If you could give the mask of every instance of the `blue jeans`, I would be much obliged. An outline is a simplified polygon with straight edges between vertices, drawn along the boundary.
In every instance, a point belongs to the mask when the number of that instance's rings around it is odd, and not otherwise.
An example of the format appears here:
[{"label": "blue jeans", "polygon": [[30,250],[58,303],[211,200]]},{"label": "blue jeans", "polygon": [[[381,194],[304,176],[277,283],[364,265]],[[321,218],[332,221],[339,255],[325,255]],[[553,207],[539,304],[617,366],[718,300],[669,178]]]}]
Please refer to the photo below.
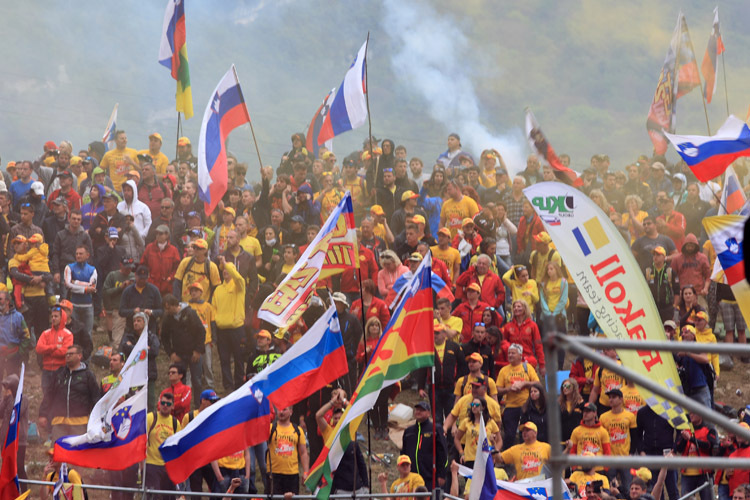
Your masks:
[{"label": "blue jeans", "polygon": [[713,482],[711,476],[704,474],[694,476],[689,476],[683,475],[681,485],[681,496],[685,496],[686,494],[702,485],[707,481],[712,485],[702,489],[698,494],[701,500],[712,500],[714,496],[713,493]]}]

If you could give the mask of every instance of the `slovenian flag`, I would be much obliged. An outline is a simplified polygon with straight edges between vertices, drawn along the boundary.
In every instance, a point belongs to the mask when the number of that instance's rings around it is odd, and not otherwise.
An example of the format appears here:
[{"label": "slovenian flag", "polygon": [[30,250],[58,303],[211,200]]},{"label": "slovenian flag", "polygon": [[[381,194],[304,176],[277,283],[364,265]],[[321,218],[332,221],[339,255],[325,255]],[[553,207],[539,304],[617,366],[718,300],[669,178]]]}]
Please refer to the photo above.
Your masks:
[{"label": "slovenian flag", "polygon": [[366,57],[368,41],[366,41],[361,47],[354,61],[347,72],[344,79],[331,103],[330,109],[323,121],[317,139],[317,144],[320,145],[340,134],[359,127],[365,123],[367,116],[366,85],[365,81],[366,69]]},{"label": "slovenian flag", "polygon": [[747,124],[731,114],[715,135],[711,136],[685,136],[675,135],[664,132],[666,136],[672,144],[677,152],[687,164],[698,179],[702,182],[706,182],[722,174],[735,159],[745,156],[750,156],[750,129]]},{"label": "slovenian flag", "polygon": [[208,463],[264,441],[269,438],[271,417],[270,402],[280,408],[293,405],[348,372],[346,356],[335,306],[331,307],[307,332],[303,337],[271,365],[225,398],[199,413],[197,417],[178,433],[168,438],[160,447],[168,475],[175,484],[181,483],[196,469]]},{"label": "slovenian flag", "polygon": [[485,424],[483,416],[480,416],[480,427],[478,437],[477,446],[480,447],[477,452],[472,475],[473,476],[470,489],[469,498],[481,500],[492,500],[495,496],[498,490],[497,482],[494,471],[494,464],[486,434]]},{"label": "slovenian flag", "polygon": [[233,64],[215,88],[205,110],[199,139],[198,160],[198,172],[199,194],[200,199],[204,201],[206,215],[210,215],[226,192],[228,183],[226,151],[225,146],[228,135],[236,128],[246,123],[250,123],[250,119],[234,65]]},{"label": "slovenian flag", "polygon": [[159,51],[159,63],[171,70],[172,77],[177,81],[176,100],[176,111],[184,113],[186,120],[193,116],[193,105],[186,42],[186,28],[185,21],[184,0],[168,0],[164,17],[162,34]]},{"label": "slovenian flag", "polygon": [[20,494],[20,485],[18,479],[18,465],[17,461],[18,447],[18,429],[21,410],[23,386],[24,382],[25,365],[22,363],[20,372],[19,383],[16,392],[14,404],[11,414],[7,434],[3,443],[2,454],[2,468],[0,472],[0,500],[15,500]]},{"label": "slovenian flag", "polygon": [[719,28],[719,22],[718,5],[714,10],[714,18],[712,30],[701,66],[701,70],[705,81],[704,96],[707,102],[710,103],[716,91],[716,79],[718,72],[718,56],[724,52],[724,47]]},{"label": "slovenian flag", "polygon": [[148,374],[148,325],[136,343],[121,372],[120,379],[95,405],[88,421],[86,434],[78,436],[67,436],[56,440],[54,448],[54,461],[65,462],[84,467],[112,470],[122,470],[145,459],[147,439],[146,426]]}]

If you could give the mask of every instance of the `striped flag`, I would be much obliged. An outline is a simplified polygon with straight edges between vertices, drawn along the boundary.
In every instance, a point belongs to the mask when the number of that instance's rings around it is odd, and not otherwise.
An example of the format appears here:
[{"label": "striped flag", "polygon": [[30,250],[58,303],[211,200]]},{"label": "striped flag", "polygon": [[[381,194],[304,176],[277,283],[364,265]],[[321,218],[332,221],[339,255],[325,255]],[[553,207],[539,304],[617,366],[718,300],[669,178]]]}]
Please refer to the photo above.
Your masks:
[{"label": "striped flag", "polygon": [[718,215],[733,214],[741,210],[747,201],[744,191],[733,167],[729,166],[725,173],[725,180],[721,197],[721,203],[718,209]]},{"label": "striped flag", "polygon": [[483,500],[492,500],[497,492],[498,488],[494,471],[494,464],[486,434],[484,418],[480,414],[480,426],[477,444],[477,452],[473,470],[473,476],[469,494],[469,498]]},{"label": "striped flag", "polygon": [[176,100],[176,110],[183,113],[187,120],[193,116],[193,105],[186,42],[186,28],[185,21],[184,0],[168,0],[165,12],[159,51],[159,63],[171,70],[172,77],[177,81]]},{"label": "striped flag", "polygon": [[685,16],[680,12],[680,40],[676,63],[677,71],[677,86],[676,99],[678,99],[700,85],[700,77],[697,63]]},{"label": "striped flag", "polygon": [[108,121],[107,125],[104,132],[102,142],[104,143],[106,152],[116,148],[115,139],[116,125],[119,103],[116,103]]},{"label": "striped flag", "polygon": [[719,28],[719,22],[718,5],[714,10],[714,18],[712,30],[701,66],[701,70],[705,81],[704,96],[707,102],[710,103],[716,91],[716,79],[718,72],[718,67],[719,61],[718,56],[724,52],[724,47]]},{"label": "striped flag", "polygon": [[717,259],[723,268],[727,283],[731,288],[741,312],[746,321],[750,320],[750,283],[746,280],[745,264],[743,258],[743,250],[744,226],[749,217],[738,215],[724,215],[704,218],[703,225],[711,241],[717,255]]},{"label": "striped flag", "polygon": [[22,363],[20,372],[19,383],[16,392],[14,404],[11,414],[7,434],[3,442],[2,453],[2,468],[0,472],[0,500],[14,500],[20,495],[20,485],[18,479],[18,465],[17,461],[18,449],[18,429],[21,410],[23,386],[24,382],[25,365]]},{"label": "striped flag", "polygon": [[[310,123],[306,136],[306,149],[313,154],[313,158],[318,158],[319,146],[317,139],[323,123],[330,110],[331,103],[335,94],[335,88],[328,93],[323,102],[316,112]],[[332,140],[330,139],[324,143],[329,152],[331,150]]]},{"label": "striped flag", "polygon": [[310,469],[306,484],[321,499],[328,498],[332,484],[332,474],[337,468],[349,444],[355,440],[356,433],[363,417],[374,405],[381,391],[397,382],[413,371],[423,367],[432,366],[434,361],[433,306],[431,283],[431,257],[428,252],[408,285],[402,301],[394,309],[392,317],[379,341],[347,408],[326,443],[320,455]]}]

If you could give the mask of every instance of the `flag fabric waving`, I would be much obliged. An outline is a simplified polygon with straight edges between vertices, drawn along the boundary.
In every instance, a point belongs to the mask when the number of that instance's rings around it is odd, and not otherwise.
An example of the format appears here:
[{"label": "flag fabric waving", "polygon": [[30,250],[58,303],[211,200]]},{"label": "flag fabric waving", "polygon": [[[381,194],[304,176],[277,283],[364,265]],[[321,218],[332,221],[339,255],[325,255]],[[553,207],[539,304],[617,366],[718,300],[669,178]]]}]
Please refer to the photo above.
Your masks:
[{"label": "flag fabric waving", "polygon": [[702,182],[706,182],[722,174],[735,159],[744,156],[750,156],[750,129],[747,124],[731,114],[714,136],[688,136],[674,135],[665,132],[665,135],[672,144],[677,152],[687,164],[698,179]]},{"label": "flag fabric waving", "polygon": [[220,81],[212,93],[204,113],[200,134],[198,154],[198,174],[199,196],[204,202],[207,215],[211,214],[226,192],[228,183],[227,164],[225,145],[228,135],[236,128],[251,121],[248,112],[234,65],[233,64]]},{"label": "flag fabric waving", "polygon": [[80,484],[73,484],[69,476],[68,467],[66,463],[62,463],[59,471],[58,478],[53,488],[52,500],[84,500],[84,495]]},{"label": "flag fabric waving", "polygon": [[2,467],[0,471],[0,500],[15,500],[20,494],[20,485],[18,479],[18,466],[17,459],[19,443],[18,442],[18,431],[21,412],[23,386],[24,382],[25,366],[26,365],[22,364],[13,407],[9,421],[7,434],[3,442],[2,453]]},{"label": "flag fabric waving", "polygon": [[330,110],[323,120],[317,139],[318,146],[340,134],[359,127],[364,124],[367,118],[366,86],[365,82],[366,66],[367,40],[361,47],[354,61],[347,72],[330,106]]},{"label": "flag fabric waving", "polygon": [[654,96],[650,107],[646,125],[648,133],[654,146],[654,153],[659,154],[664,154],[669,144],[662,131],[673,132],[675,123],[675,81],[676,57],[679,46],[679,36],[681,24],[682,14],[680,13],[661,71]]},{"label": "flag fabric waving", "polygon": [[527,139],[531,149],[544,159],[552,168],[557,179],[567,184],[572,185],[577,182],[578,176],[576,172],[562,164],[551,145],[547,140],[542,131],[531,110],[527,109],[526,114],[525,126]]},{"label": "flag fabric waving", "polygon": [[54,461],[71,463],[79,466],[109,470],[122,470],[145,459],[147,438],[146,429],[148,371],[148,332],[147,325],[135,345],[124,366],[119,379],[113,386],[95,405],[88,421],[86,435],[62,437],[55,442],[54,451]]},{"label": "flag fabric waving", "polygon": [[730,164],[725,173],[725,179],[721,197],[721,203],[718,209],[718,215],[734,214],[742,210],[746,203],[747,199],[741,184],[733,167]]},{"label": "flag fabric waving", "polygon": [[332,474],[337,468],[348,445],[355,440],[357,430],[363,417],[373,406],[382,390],[394,384],[416,369],[434,365],[433,308],[431,281],[431,257],[428,252],[409,284],[402,300],[397,306],[376,347],[345,412],[329,437],[320,455],[311,467],[306,484],[311,491],[315,491],[318,498],[328,498],[332,484]]},{"label": "flag fabric waving", "polygon": [[[318,155],[320,146],[317,139],[324,121],[330,110],[331,103],[335,94],[335,88],[328,93],[323,102],[316,112],[311,121],[306,136],[306,149],[313,154],[313,158],[318,158]],[[324,141],[326,147],[330,150],[332,141],[329,139],[328,141]]]},{"label": "flag fabric waving", "polygon": [[351,197],[351,193],[347,191],[338,205],[332,212],[315,238],[300,257],[295,265],[276,289],[262,304],[258,311],[258,317],[280,327],[286,327],[297,321],[308,307],[308,300],[311,296],[318,280],[343,271],[348,268],[359,267],[356,234]]},{"label": "flag fabric waving", "polygon": [[743,317],[746,321],[750,320],[750,285],[746,278],[745,262],[743,258],[744,234],[744,226],[749,217],[740,215],[724,215],[703,218],[703,225],[711,241],[717,256],[717,260],[721,263],[727,283],[731,288]]},{"label": "flag fabric waving", "polygon": [[718,5],[714,10],[714,17],[712,30],[701,66],[702,74],[705,82],[704,93],[704,97],[709,104],[716,91],[716,79],[718,72],[719,57],[724,51],[724,47],[719,28],[719,20]]},{"label": "flag fabric waving", "polygon": [[177,81],[176,100],[176,111],[184,113],[186,120],[194,115],[186,42],[186,28],[185,21],[184,0],[168,0],[165,12],[159,51],[159,63],[171,70],[172,77]]},{"label": "flag fabric waving", "polygon": [[119,103],[116,103],[111,114],[104,132],[102,142],[104,143],[106,152],[116,148],[115,139],[116,125]]},{"label": "flag fabric waving", "polygon": [[700,85],[700,77],[697,63],[685,16],[681,12],[679,16],[680,22],[679,45],[677,53],[677,59],[676,63],[677,71],[677,80],[676,99],[680,98],[692,90]]},{"label": "flag fabric waving", "polygon": [[346,373],[348,369],[336,308],[332,307],[287,351],[271,365],[228,396],[203,411],[181,431],[167,439],[160,448],[167,472],[175,484],[182,482],[198,467],[268,439],[271,419],[270,402],[281,408],[293,405]]},{"label": "flag fabric waving", "polygon": [[477,444],[478,450],[474,464],[469,496],[470,499],[487,500],[492,500],[495,496],[498,490],[497,481],[494,472],[494,464],[486,434],[485,424],[483,416],[480,416],[480,426]]},{"label": "flag fabric waving", "polygon": [[[518,482],[498,481],[498,490],[495,496],[495,500],[553,500],[553,490],[552,477],[544,480],[529,482]],[[572,498],[569,490],[562,479],[557,479],[562,482],[561,488],[563,493],[563,500],[569,500]]]}]

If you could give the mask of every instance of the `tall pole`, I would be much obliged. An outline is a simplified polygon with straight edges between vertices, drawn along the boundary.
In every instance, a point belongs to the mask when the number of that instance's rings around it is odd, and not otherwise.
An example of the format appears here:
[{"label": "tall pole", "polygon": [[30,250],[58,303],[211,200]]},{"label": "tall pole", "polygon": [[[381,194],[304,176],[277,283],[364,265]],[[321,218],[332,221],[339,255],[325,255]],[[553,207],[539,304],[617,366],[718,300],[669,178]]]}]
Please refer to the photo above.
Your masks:
[{"label": "tall pole", "polygon": [[176,140],[176,149],[175,158],[179,158],[178,149],[179,145],[179,141],[181,130],[181,114],[178,110],[177,116],[178,115],[177,127]]},{"label": "tall pole", "polygon": [[[365,81],[365,90],[366,104],[368,123],[368,147],[370,155],[370,161],[374,161],[373,153],[372,140],[372,133],[371,116],[369,102],[369,87],[368,72],[367,53],[367,49],[369,49],[369,38],[370,34],[368,30],[366,42],[366,49],[364,59]],[[377,175],[374,177],[377,178]]]},{"label": "tall pole", "polygon": [[241,87],[236,70],[235,66],[232,64],[232,69],[236,80],[238,84],[238,91],[242,100],[243,104],[243,108],[245,112],[247,120],[250,126],[251,133],[253,141],[256,151],[259,162],[259,165],[262,170],[263,164],[260,154],[252,121],[250,117],[246,102],[243,95]]},{"label": "tall pole", "polygon": [[726,66],[724,56],[724,51],[722,51],[721,55],[721,59],[723,78],[725,90],[725,100],[726,104],[727,116],[730,114],[728,96],[727,84],[726,73]]}]

